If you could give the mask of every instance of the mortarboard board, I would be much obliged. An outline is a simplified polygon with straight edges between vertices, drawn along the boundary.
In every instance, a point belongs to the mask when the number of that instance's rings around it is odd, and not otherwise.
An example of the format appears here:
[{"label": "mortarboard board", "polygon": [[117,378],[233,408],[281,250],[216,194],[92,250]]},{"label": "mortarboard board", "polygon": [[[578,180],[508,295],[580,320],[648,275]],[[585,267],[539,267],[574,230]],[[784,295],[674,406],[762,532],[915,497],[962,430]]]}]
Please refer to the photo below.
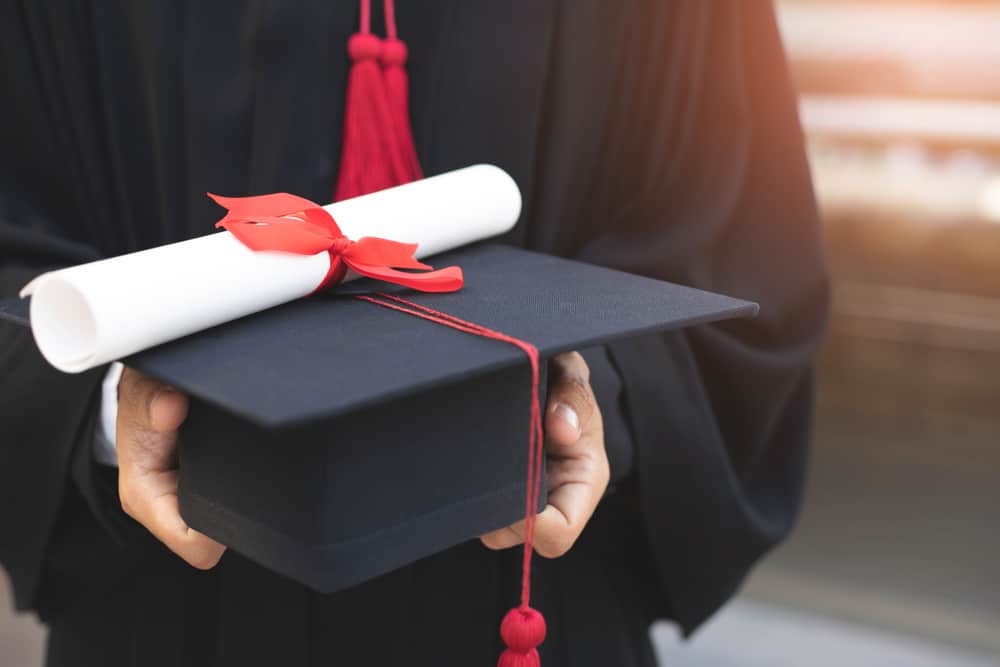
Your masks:
[{"label": "mortarboard board", "polygon": [[[385,285],[369,281],[350,284],[253,315],[135,354],[124,362],[191,395],[191,408],[180,437],[180,509],[191,526],[267,567],[325,593],[348,587],[522,518],[525,508],[530,372],[526,356],[515,347],[402,314],[350,297]],[[414,294],[402,289],[409,301],[534,343],[541,358],[652,331],[675,329],[757,313],[755,304],[661,281],[496,244],[482,244],[443,255],[438,261],[459,264],[465,272],[465,289],[451,294]],[[28,324],[26,301],[0,302],[0,317]]]}]

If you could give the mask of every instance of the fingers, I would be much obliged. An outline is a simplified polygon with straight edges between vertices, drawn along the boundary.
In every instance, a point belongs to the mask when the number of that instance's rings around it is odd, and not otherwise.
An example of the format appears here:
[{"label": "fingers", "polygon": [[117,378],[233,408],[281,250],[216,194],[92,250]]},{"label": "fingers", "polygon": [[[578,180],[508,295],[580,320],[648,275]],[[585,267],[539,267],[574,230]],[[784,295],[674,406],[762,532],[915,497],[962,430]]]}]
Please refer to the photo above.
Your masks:
[{"label": "fingers", "polygon": [[[545,509],[537,515],[534,546],[536,552],[545,557],[554,558],[565,554],[577,540],[593,514],[609,483],[610,471],[605,449],[601,415],[589,383],[589,370],[578,352],[557,356],[550,364],[551,377],[546,423],[548,503]],[[480,537],[483,544],[492,549],[504,549],[524,543],[524,520]]]},{"label": "fingers", "polygon": [[176,468],[177,430],[187,416],[188,400],[183,394],[130,368],[124,369],[119,385],[119,407],[116,438],[119,467],[119,495],[123,510],[185,561],[200,569],[208,569],[216,564],[225,550],[224,546],[187,526],[179,512],[177,496],[177,473]]},{"label": "fingers", "polygon": [[579,441],[582,435],[600,426],[600,415],[593,392],[589,383],[589,368],[581,355],[575,352],[555,356],[550,362],[549,396],[545,419],[546,438],[550,453],[556,457],[564,454],[564,448],[572,446]]},{"label": "fingers", "polygon": [[[576,542],[597,506],[592,493],[584,486],[578,485],[573,488],[573,498],[567,498],[558,505],[549,504],[536,518],[536,528],[534,546],[535,553],[547,558],[556,558],[565,555]],[[523,544],[525,525],[524,519],[515,523],[482,536],[480,540],[487,547],[493,550],[501,550]]]},{"label": "fingers", "polygon": [[493,550],[502,550],[524,543],[524,528],[525,522],[522,520],[514,524],[499,529],[486,534],[480,537],[480,541],[487,547]]},{"label": "fingers", "polygon": [[[564,555],[577,541],[596,509],[608,485],[609,471],[606,457],[588,459],[560,461],[549,465],[549,494],[547,507],[536,517],[534,550],[543,557],[554,558]],[[480,538],[483,544],[489,548],[496,550],[509,548],[524,543],[524,520],[484,535]]]},{"label": "fingers", "polygon": [[179,513],[177,493],[177,471],[167,471],[119,485],[122,505],[126,513],[141,524],[161,542],[188,563],[199,569],[209,569],[215,566],[225,551],[225,546],[188,526]]},{"label": "fingers", "polygon": [[176,432],[186,416],[188,407],[187,397],[164,384],[133,369],[126,367],[123,371],[119,385],[119,400],[116,430],[116,446],[119,462],[119,484],[132,482],[132,473],[156,472],[176,468]]}]

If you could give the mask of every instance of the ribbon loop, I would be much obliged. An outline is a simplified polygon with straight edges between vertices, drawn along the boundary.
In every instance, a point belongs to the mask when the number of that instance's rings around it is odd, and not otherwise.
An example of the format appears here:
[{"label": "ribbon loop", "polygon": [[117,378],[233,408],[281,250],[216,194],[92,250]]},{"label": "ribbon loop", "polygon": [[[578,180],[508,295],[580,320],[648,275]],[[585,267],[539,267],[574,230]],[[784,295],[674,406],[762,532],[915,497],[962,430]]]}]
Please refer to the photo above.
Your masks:
[{"label": "ribbon loop", "polygon": [[[223,227],[245,246],[254,251],[272,251],[311,255],[326,251],[330,255],[331,269],[317,289],[342,280],[348,267],[358,274],[426,292],[452,292],[462,288],[464,279],[461,269],[455,265],[438,271],[416,259],[417,245],[374,237],[364,237],[355,241],[344,236],[329,212],[310,200],[284,193],[247,197],[224,197],[208,193],[210,198],[228,211],[215,227]],[[398,269],[411,269],[419,272],[406,272]]]},{"label": "ribbon loop", "polygon": [[355,262],[372,265],[380,265],[398,268],[432,270],[430,266],[416,260],[414,256],[418,245],[403,243],[372,237],[363,237],[351,245],[346,257]]}]

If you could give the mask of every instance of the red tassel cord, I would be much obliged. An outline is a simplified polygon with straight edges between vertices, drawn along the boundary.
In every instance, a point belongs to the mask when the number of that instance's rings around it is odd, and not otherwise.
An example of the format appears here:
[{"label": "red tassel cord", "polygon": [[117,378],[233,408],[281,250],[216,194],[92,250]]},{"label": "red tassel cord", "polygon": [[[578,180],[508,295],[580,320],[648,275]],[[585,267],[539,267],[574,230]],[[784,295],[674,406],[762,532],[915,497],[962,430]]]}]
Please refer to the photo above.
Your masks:
[{"label": "red tassel cord", "polygon": [[370,0],[360,0],[360,30],[348,40],[348,53],[352,63],[349,73],[344,115],[343,142],[339,172],[334,197],[336,201],[359,196],[422,178],[422,173],[416,153],[409,119],[408,80],[404,67],[407,57],[407,48],[397,35],[393,0],[384,0],[388,39],[383,41],[371,33],[371,13]]},{"label": "red tassel cord", "polygon": [[[352,36],[348,48],[353,63],[349,77],[341,164],[335,197],[337,201],[423,178],[416,150],[409,115],[409,83],[405,65],[408,55],[406,46],[398,37],[393,0],[384,0],[387,40],[381,41],[370,34],[370,0],[361,0],[361,25],[359,33]],[[528,469],[525,503],[525,536],[523,551],[520,605],[506,613],[501,625],[501,636],[507,647],[499,658],[498,667],[541,667],[537,648],[544,640],[547,631],[544,617],[530,606],[531,565],[544,456],[542,417],[539,402],[539,354],[531,344],[471,322],[386,294],[356,298],[465,332],[515,345],[528,355],[532,374]],[[381,71],[373,62],[377,55],[382,66]]]},{"label": "red tassel cord", "polygon": [[526,354],[530,362],[532,377],[529,429],[529,455],[525,504],[525,539],[523,547],[521,598],[520,605],[506,613],[501,625],[501,636],[507,646],[498,661],[498,667],[541,667],[537,647],[545,640],[546,626],[543,615],[530,606],[531,565],[544,456],[543,430],[539,396],[539,355],[537,349],[529,343],[496,331],[388,294],[380,293],[373,296],[358,295],[358,299],[440,324],[463,332],[504,342],[517,346]]},{"label": "red tassel cord", "polygon": [[404,171],[398,175],[401,183],[417,180],[423,177],[415,146],[410,119],[408,75],[405,66],[408,56],[406,44],[398,38],[394,7],[394,0],[384,0],[384,8],[387,38],[382,42],[381,60],[389,112],[392,119],[393,144]]}]

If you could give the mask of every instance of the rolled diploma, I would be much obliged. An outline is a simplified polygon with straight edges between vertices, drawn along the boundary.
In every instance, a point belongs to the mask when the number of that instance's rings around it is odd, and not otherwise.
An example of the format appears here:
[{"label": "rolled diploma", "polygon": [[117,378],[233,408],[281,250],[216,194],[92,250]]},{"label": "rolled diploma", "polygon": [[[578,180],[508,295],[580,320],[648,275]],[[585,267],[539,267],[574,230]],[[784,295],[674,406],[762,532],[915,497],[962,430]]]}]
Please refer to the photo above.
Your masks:
[{"label": "rolled diploma", "polygon": [[[253,252],[226,231],[43,274],[22,288],[21,297],[31,295],[30,318],[36,345],[50,364],[67,373],[81,372],[181,337],[306,296],[315,290],[329,270],[329,255],[325,252],[310,256],[273,252]],[[357,198],[325,206],[346,236],[355,240],[367,235],[418,244],[418,259],[504,233],[515,225],[521,209],[521,196],[513,179],[497,166],[476,165]]]}]

